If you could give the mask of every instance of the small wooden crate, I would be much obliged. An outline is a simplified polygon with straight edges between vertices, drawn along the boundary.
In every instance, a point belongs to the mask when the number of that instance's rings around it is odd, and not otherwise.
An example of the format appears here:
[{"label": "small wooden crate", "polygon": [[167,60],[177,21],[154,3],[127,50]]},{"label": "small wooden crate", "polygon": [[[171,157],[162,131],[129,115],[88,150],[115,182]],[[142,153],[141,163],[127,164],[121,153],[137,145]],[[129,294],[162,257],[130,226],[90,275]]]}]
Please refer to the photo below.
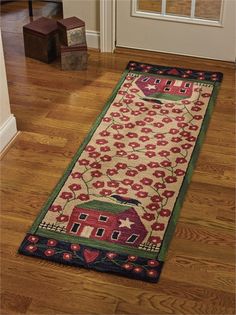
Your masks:
[{"label": "small wooden crate", "polygon": [[85,22],[76,17],[69,17],[71,18],[62,19],[56,22],[58,23],[59,36],[61,44],[67,46],[81,45],[86,44],[85,26]]},{"label": "small wooden crate", "polygon": [[68,47],[68,46],[61,45],[61,66],[62,70],[83,70],[87,69],[88,56],[87,49],[87,45],[80,45]]},{"label": "small wooden crate", "polygon": [[57,24],[55,20],[50,19],[42,17],[24,26],[23,25],[24,45],[26,58],[27,57],[33,58],[44,62],[49,63],[56,59],[59,54],[59,38]]}]

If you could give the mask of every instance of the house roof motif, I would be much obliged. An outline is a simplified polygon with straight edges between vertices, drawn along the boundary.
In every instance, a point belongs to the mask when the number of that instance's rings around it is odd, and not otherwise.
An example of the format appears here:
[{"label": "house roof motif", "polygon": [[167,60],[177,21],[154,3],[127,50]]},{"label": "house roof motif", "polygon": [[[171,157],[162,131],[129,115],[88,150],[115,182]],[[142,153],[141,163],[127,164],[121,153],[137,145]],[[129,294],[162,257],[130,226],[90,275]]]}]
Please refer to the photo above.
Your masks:
[{"label": "house roof motif", "polygon": [[101,201],[97,200],[94,200],[79,204],[76,206],[78,208],[92,210],[96,210],[105,211],[116,214],[121,213],[131,208],[130,206],[126,206],[112,203],[108,202]]}]

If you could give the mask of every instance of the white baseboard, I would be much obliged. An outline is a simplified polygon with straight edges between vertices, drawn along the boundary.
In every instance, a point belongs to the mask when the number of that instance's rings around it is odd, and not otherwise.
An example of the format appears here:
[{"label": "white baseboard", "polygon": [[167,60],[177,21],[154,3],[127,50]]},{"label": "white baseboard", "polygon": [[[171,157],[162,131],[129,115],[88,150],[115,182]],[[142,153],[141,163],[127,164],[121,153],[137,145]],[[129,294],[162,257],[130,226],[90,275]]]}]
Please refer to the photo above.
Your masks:
[{"label": "white baseboard", "polygon": [[100,32],[96,31],[88,31],[90,30],[86,31],[86,34],[87,44],[89,48],[93,48],[100,49]]},{"label": "white baseboard", "polygon": [[0,129],[0,152],[2,152],[2,151],[5,147],[11,140],[15,135],[17,132],[16,120],[14,116],[12,115],[11,115],[2,126]]}]

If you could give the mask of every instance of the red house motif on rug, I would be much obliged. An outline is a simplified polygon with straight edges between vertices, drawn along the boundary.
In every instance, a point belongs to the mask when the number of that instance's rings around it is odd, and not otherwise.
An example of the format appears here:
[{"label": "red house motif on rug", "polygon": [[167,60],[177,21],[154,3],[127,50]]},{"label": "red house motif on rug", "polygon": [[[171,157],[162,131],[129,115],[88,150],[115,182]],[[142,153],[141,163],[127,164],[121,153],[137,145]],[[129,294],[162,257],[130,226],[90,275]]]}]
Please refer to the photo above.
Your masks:
[{"label": "red house motif on rug", "polygon": [[93,200],[74,207],[66,229],[67,233],[70,234],[82,237],[105,241],[123,245],[128,245],[136,247],[143,241],[147,234],[147,230],[145,228],[138,215],[133,207]]},{"label": "red house motif on rug", "polygon": [[136,82],[137,86],[141,89],[145,96],[149,97],[150,98],[160,98],[176,100],[185,98],[189,98],[192,96],[193,88],[193,82],[189,81],[178,80],[173,78],[165,78],[159,77],[159,78],[152,76],[141,76]]}]

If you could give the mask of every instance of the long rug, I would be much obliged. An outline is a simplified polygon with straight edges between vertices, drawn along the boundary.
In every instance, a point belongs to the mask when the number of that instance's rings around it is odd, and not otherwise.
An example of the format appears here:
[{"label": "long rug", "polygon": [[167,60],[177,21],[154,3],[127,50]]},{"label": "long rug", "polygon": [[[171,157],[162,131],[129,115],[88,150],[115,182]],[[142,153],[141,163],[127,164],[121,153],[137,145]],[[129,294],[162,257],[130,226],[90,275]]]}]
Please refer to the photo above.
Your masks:
[{"label": "long rug", "polygon": [[218,88],[222,79],[222,73],[217,73],[152,65],[135,62],[130,62],[101,113],[27,234],[19,249],[19,253],[29,256],[34,256],[68,265],[81,266],[107,272],[112,272],[129,277],[152,282],[157,282],[170,241],[172,237],[180,210],[209,120],[215,101]]}]

